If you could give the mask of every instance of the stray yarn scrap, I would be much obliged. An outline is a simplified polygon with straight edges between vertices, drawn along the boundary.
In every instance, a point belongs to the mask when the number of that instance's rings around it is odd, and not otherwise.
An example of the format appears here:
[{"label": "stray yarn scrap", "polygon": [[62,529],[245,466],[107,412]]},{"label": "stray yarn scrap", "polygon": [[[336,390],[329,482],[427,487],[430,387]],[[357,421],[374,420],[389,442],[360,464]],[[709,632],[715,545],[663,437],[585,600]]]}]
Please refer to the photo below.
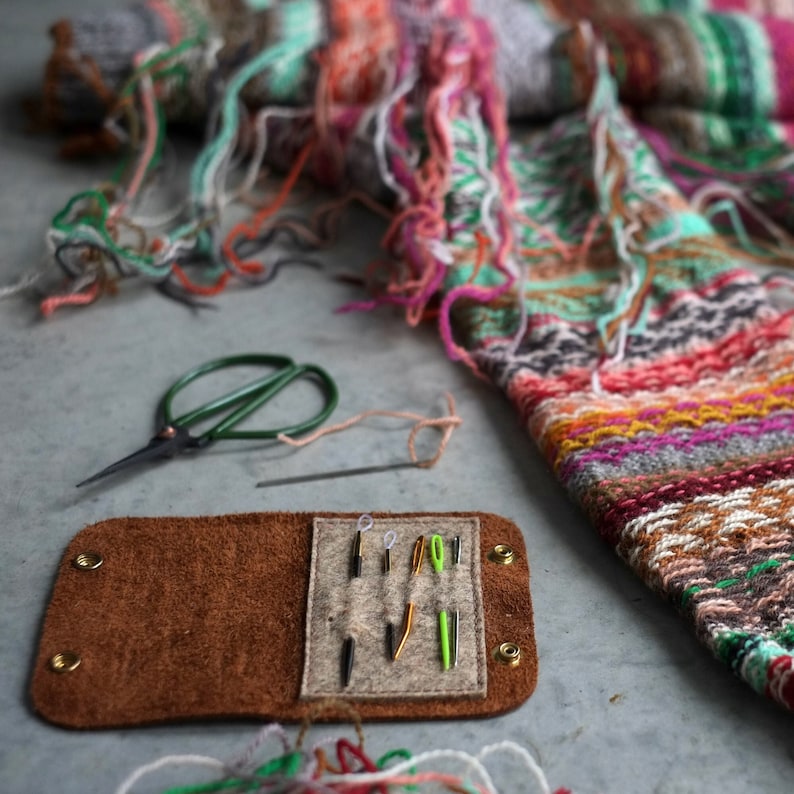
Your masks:
[{"label": "stray yarn scrap", "polygon": [[[363,412],[334,425],[324,427],[298,439],[292,438],[284,434],[279,434],[276,439],[293,447],[305,446],[324,436],[345,430],[367,419],[375,416],[411,420],[415,422],[408,435],[407,443],[410,462],[420,468],[432,468],[440,459],[444,453],[453,431],[462,424],[462,418],[456,414],[454,397],[448,391],[445,395],[448,413],[440,417],[427,417],[414,412],[381,410],[376,409]],[[421,431],[430,428],[436,428],[442,433],[435,452],[430,458],[420,460],[416,451],[416,439]]]},{"label": "stray yarn scrap", "polygon": [[[521,790],[552,794],[552,790],[542,769],[528,751],[514,742],[506,741],[485,747],[475,755],[456,750],[434,750],[414,756],[405,748],[392,749],[374,761],[366,754],[360,724],[356,724],[357,744],[345,738],[318,742],[310,749],[303,748],[306,725],[293,746],[282,727],[275,723],[264,727],[239,757],[231,762],[195,754],[166,756],[133,770],[116,790],[116,794],[133,794],[135,785],[145,777],[169,767],[196,767],[219,775],[216,781],[170,787],[163,794],[207,794],[211,792],[278,791],[282,792],[358,794],[373,792],[385,794],[398,788],[415,792],[444,790],[469,794],[500,794],[486,765],[490,757],[497,755],[513,758],[525,773],[530,788]],[[278,739],[279,749],[275,756],[264,762],[257,759],[272,738]],[[568,789],[557,788],[554,794],[572,794]],[[332,758],[325,748],[333,745]],[[459,771],[447,771],[456,767]]]},{"label": "stray yarn scrap", "polygon": [[[113,13],[106,28],[81,19],[59,26],[46,89],[51,116],[64,123],[97,121],[95,142],[127,147],[129,160],[112,184],[77,195],[53,220],[48,245],[67,278],[67,289],[41,306],[43,311],[95,301],[108,284],[127,277],[148,278],[184,301],[217,293],[232,280],[259,285],[273,274],[270,245],[279,231],[307,244],[322,230],[280,213],[299,177],[388,205],[387,260],[374,267],[373,294],[348,310],[400,305],[411,325],[435,315],[447,353],[502,387],[559,479],[603,537],[646,583],[679,608],[701,641],[755,691],[794,709],[794,348],[791,312],[774,304],[781,276],[768,283],[753,265],[791,265],[794,182],[794,11],[777,2],[761,17],[750,0],[557,0],[546,3],[515,0],[289,0],[278,4],[185,0],[158,0]],[[206,118],[209,139],[195,162],[183,213],[159,229],[141,221],[140,194],[160,169],[168,124]],[[225,231],[227,206],[250,198],[264,164],[286,173],[274,200],[262,201],[246,223]],[[508,119],[532,121],[530,132],[509,129]]]}]

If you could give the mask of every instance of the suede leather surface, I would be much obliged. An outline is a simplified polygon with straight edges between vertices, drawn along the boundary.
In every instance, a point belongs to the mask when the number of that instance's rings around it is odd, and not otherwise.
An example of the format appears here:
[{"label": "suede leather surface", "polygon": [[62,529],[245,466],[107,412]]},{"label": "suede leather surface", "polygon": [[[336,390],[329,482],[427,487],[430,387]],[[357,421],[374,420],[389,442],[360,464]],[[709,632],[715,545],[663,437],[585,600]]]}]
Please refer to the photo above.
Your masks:
[{"label": "suede leather surface", "polygon": [[[359,513],[317,513],[259,513],[198,517],[114,518],[88,526],[75,536],[63,556],[42,630],[31,682],[33,708],[46,720],[65,727],[90,729],[209,719],[256,718],[289,722],[304,719],[313,704],[300,698],[314,517],[356,518]],[[506,518],[486,513],[372,513],[374,517],[474,515],[479,517],[488,690],[485,699],[466,699],[438,697],[349,700],[363,720],[393,720],[490,716],[514,709],[530,696],[536,684],[537,668],[528,561],[520,529]],[[494,661],[490,651],[508,639],[522,647],[521,665],[511,667]],[[54,654],[67,650],[79,654],[82,663],[72,672],[54,673],[48,664]],[[514,547],[517,560],[507,567],[486,561],[487,551],[500,542]],[[78,570],[71,562],[79,553],[90,551],[101,553],[104,563],[95,570]],[[349,709],[325,710],[323,720],[349,720]]]}]

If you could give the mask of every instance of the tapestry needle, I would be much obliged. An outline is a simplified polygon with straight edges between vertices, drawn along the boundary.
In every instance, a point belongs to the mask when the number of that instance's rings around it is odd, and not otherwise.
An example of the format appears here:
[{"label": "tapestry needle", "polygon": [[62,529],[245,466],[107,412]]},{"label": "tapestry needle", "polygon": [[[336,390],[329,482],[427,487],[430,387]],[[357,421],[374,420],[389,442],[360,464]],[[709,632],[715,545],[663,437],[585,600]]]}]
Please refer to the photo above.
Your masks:
[{"label": "tapestry needle", "polygon": [[[406,603],[401,636],[399,641],[394,651],[393,660],[397,660],[402,652],[411,631],[415,608],[415,604],[410,601]],[[417,539],[414,545],[411,562],[412,575],[417,575],[420,573],[425,551],[426,540],[424,535],[420,535]]]},{"label": "tapestry needle", "polygon": [[394,659],[395,649],[395,628],[393,623],[389,622],[386,627],[386,637],[387,655],[389,659]]},{"label": "tapestry needle", "polygon": [[[441,610],[438,614],[440,651],[443,670],[450,670],[450,644],[448,620],[446,610]],[[454,637],[453,642],[454,645]]]},{"label": "tapestry needle", "polygon": [[[452,663],[453,667],[458,667],[459,649],[459,625],[460,615],[459,610],[455,610],[452,615]],[[461,561],[461,539],[458,535],[453,538],[453,564],[458,565]]]},{"label": "tapestry needle", "polygon": [[261,488],[297,484],[322,480],[332,479],[383,472],[400,469],[427,467],[428,461],[405,461],[397,463],[368,466],[364,467],[313,473],[257,482],[256,487]]},{"label": "tapestry needle", "polygon": [[351,680],[354,662],[355,648],[355,638],[352,636],[347,636],[344,642],[343,649],[343,687],[347,687]]},{"label": "tapestry needle", "polygon": [[420,573],[425,551],[426,541],[425,536],[421,534],[415,543],[412,555],[411,566],[413,575],[417,575]]},{"label": "tapestry needle", "polygon": [[[440,651],[443,669],[447,671],[450,667],[450,645],[448,619],[447,613],[445,609],[441,609],[438,613]],[[438,534],[434,534],[431,539],[430,550],[431,562],[436,573],[442,574],[444,565],[444,549],[443,538]]]},{"label": "tapestry needle", "polygon": [[352,556],[353,574],[353,578],[360,578],[362,570],[362,531],[358,530],[356,533],[353,548],[353,558]]},{"label": "tapestry needle", "polygon": [[400,640],[393,654],[393,659],[396,661],[399,657],[406,643],[412,627],[415,605],[413,602],[407,602],[405,609],[402,632]]},{"label": "tapestry needle", "polygon": [[397,533],[392,529],[386,532],[383,537],[384,548],[383,563],[383,573],[388,575],[391,571],[391,549],[397,538]]},{"label": "tapestry needle", "polygon": [[459,637],[459,611],[455,610],[452,615],[452,662],[454,667],[458,667]]}]

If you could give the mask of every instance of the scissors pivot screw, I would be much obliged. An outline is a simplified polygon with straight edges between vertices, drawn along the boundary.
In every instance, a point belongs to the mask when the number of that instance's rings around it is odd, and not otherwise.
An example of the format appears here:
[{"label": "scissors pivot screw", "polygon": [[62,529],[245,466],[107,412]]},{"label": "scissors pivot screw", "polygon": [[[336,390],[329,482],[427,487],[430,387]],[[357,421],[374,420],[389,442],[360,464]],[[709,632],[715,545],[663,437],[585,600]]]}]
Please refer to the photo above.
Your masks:
[{"label": "scissors pivot screw", "polygon": [[156,437],[162,439],[171,439],[177,436],[177,429],[171,425],[166,425],[158,432]]},{"label": "scissors pivot screw", "polygon": [[70,651],[64,651],[55,654],[49,661],[50,670],[57,673],[66,673],[74,670],[81,664],[81,658],[77,653]]},{"label": "scissors pivot screw", "polygon": [[84,571],[94,570],[98,568],[103,564],[103,556],[97,552],[91,551],[79,553],[72,561],[72,564],[76,569]]}]

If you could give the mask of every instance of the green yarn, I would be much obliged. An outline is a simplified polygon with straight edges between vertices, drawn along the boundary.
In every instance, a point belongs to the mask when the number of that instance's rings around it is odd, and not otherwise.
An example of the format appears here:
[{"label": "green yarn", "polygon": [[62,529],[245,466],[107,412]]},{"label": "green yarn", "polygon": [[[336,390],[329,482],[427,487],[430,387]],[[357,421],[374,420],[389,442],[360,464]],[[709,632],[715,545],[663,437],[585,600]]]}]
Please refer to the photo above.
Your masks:
[{"label": "green yarn", "polygon": [[[748,581],[752,579],[756,576],[766,571],[778,568],[782,563],[778,560],[773,558],[757,564],[748,569],[744,576],[744,579],[735,577],[718,581],[710,585],[706,588],[699,586],[693,586],[682,592],[681,599],[681,607],[685,606],[692,596],[708,587],[720,589],[724,589],[733,585],[741,583],[744,580]],[[787,559],[794,562],[794,554]],[[794,639],[794,627],[792,627],[792,636]]]},{"label": "green yarn", "polygon": [[287,53],[283,58],[272,65],[269,77],[269,92],[274,102],[294,101],[294,97],[299,94],[307,60],[306,53],[321,41],[323,28],[322,8],[317,3],[305,0],[294,0],[282,5],[282,26],[284,38],[292,42],[292,53]]},{"label": "green yarn", "polygon": [[301,768],[303,757],[300,752],[295,751],[276,758],[257,768],[249,779],[232,778],[224,780],[201,784],[173,787],[166,790],[161,794],[202,794],[233,789],[241,791],[253,791],[260,788],[262,781],[258,779],[278,775],[290,778],[295,776]]},{"label": "green yarn", "polygon": [[[389,751],[376,760],[376,765],[379,770],[385,769],[390,761],[394,759],[410,760],[412,756],[411,752],[405,748],[396,748]],[[418,791],[419,787],[414,784],[408,784],[403,787],[406,791]],[[411,774],[416,774],[416,768],[411,766],[410,770]]]}]

